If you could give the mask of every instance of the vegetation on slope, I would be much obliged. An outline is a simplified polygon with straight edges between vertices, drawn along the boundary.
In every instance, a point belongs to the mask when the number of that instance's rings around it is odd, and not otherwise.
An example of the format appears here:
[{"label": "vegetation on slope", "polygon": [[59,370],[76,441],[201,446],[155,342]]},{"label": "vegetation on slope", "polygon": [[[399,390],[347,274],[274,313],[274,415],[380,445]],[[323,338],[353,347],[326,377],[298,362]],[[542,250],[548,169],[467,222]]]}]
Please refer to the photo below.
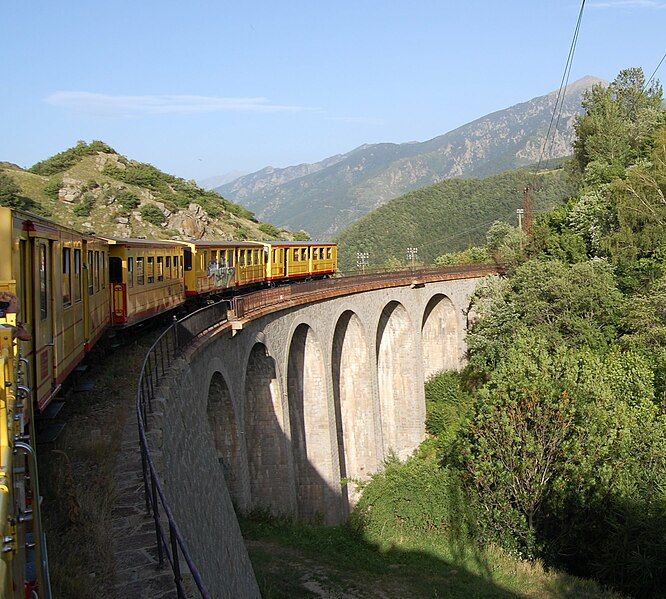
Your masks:
[{"label": "vegetation on slope", "polygon": [[290,232],[257,221],[251,212],[239,205],[227,200],[215,192],[203,190],[194,183],[165,173],[151,165],[129,160],[101,141],[82,142],[25,170],[10,163],[0,163],[0,205],[28,210],[48,217],[62,224],[83,230],[93,230],[98,234],[123,237],[141,235],[154,238],[212,238],[241,239],[294,238]]},{"label": "vegetation on slope", "polygon": [[[406,252],[408,247],[417,246],[419,260],[429,264],[443,253],[461,250],[483,242],[485,232],[493,221],[516,222],[516,208],[522,206],[522,190],[534,180],[529,170],[515,170],[483,179],[452,179],[409,193],[386,204],[348,227],[335,239],[340,245],[340,261],[342,269],[350,269],[356,265],[356,252],[368,252],[371,266],[396,266],[407,263]],[[565,202],[574,191],[563,168],[558,168],[539,175],[534,182],[536,190],[532,196],[536,211],[547,210]]]}]

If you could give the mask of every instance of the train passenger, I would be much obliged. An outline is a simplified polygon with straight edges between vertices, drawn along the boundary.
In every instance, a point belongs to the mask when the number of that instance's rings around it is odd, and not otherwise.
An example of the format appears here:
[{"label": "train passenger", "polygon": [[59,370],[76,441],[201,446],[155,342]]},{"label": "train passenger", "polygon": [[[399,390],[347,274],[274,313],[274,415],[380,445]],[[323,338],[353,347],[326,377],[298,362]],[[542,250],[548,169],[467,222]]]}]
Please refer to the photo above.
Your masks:
[{"label": "train passenger", "polygon": [[[18,299],[15,294],[5,291],[0,293],[0,318],[5,318],[6,314],[19,314],[20,308]],[[25,328],[24,324],[17,321],[16,326],[0,323],[0,328],[7,329],[11,329],[13,337],[23,341],[28,341],[32,338],[30,333]]]}]

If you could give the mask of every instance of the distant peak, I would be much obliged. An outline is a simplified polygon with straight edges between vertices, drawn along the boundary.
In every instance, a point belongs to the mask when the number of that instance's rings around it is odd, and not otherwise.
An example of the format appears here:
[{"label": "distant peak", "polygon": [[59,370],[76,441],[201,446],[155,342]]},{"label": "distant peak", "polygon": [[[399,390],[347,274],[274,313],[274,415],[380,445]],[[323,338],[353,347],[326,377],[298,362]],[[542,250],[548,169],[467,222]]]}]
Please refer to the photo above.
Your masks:
[{"label": "distant peak", "polygon": [[[566,89],[567,93],[583,91],[591,88],[595,85],[600,84],[606,86],[610,83],[609,82],[596,76],[587,75],[569,84]],[[554,95],[558,93],[558,88],[548,93],[547,95]]]}]

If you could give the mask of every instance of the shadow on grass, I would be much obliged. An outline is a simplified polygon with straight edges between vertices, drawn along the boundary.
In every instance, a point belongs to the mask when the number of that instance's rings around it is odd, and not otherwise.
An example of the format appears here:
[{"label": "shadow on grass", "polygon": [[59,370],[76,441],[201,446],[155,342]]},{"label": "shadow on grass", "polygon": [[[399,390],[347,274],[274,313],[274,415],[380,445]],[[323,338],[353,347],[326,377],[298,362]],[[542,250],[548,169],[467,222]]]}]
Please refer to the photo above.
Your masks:
[{"label": "shadow on grass", "polygon": [[288,598],[331,596],[360,597],[466,597],[482,597],[511,598],[520,596],[499,586],[492,580],[491,569],[484,559],[477,560],[481,566],[478,573],[471,572],[459,563],[446,561],[432,551],[407,548],[409,543],[379,545],[367,539],[364,534],[348,525],[329,527],[291,523],[286,520],[271,519],[259,513],[241,519],[241,527],[262,593],[265,598]]}]

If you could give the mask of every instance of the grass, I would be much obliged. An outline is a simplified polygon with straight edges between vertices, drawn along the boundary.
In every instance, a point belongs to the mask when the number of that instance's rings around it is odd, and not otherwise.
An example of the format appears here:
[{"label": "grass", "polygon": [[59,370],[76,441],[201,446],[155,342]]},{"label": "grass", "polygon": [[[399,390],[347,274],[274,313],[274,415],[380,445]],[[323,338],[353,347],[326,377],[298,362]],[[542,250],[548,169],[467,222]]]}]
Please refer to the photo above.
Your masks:
[{"label": "grass", "polygon": [[381,541],[348,525],[329,527],[297,524],[256,515],[241,519],[241,526],[263,597],[272,599],[283,598],[331,597],[450,598],[490,597],[503,598],[523,597],[556,598],[617,598],[621,596],[599,587],[596,583],[553,571],[548,572],[538,563],[528,563],[512,557],[494,547],[479,548],[435,532],[415,534],[384,535]]},{"label": "grass", "polygon": [[94,390],[72,394],[59,414],[59,419],[66,423],[66,427],[53,445],[40,447],[38,452],[43,501],[43,524],[47,536],[53,596],[74,599],[89,599],[111,595],[114,578],[113,536],[111,526],[111,513],[116,499],[114,471],[123,428],[128,417],[132,417],[138,373],[144,356],[156,336],[157,331],[147,331],[136,335],[132,343],[115,352],[105,353],[98,349],[94,358],[88,360],[95,383]]}]

